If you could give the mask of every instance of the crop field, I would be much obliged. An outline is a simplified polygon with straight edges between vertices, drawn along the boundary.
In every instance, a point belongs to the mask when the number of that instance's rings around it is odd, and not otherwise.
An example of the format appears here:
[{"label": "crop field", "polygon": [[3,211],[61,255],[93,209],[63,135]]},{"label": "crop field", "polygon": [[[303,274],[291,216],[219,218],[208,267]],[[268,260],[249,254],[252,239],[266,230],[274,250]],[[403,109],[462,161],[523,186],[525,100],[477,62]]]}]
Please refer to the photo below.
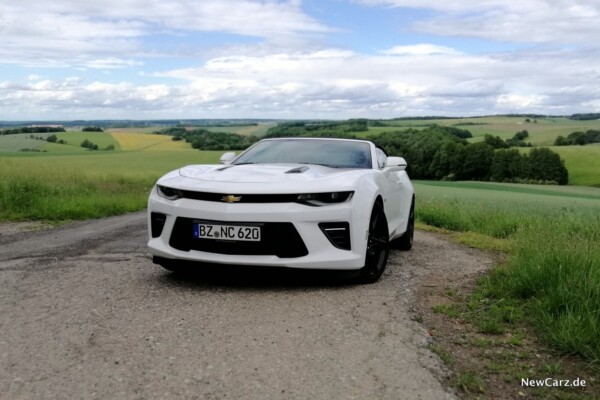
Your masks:
[{"label": "crop field", "polygon": [[190,145],[182,141],[173,141],[171,136],[162,135],[147,133],[139,133],[129,130],[110,130],[110,135],[118,144],[121,150],[126,151],[158,151],[184,149],[189,149]]},{"label": "crop field", "polygon": [[[480,235],[478,246],[489,241],[507,243],[509,259],[482,282],[483,291],[493,304],[516,302],[522,303],[539,332],[551,346],[567,354],[580,354],[594,362],[600,360],[600,243],[600,189],[589,188],[534,186],[522,188],[518,185],[465,182],[416,182],[417,218],[422,223],[458,232]],[[488,313],[492,315],[496,312],[489,308]]]},{"label": "crop field", "polygon": [[82,154],[34,153],[5,153],[0,156],[0,221],[13,220],[37,220],[60,221],[94,218],[143,209],[146,204],[148,194],[156,179],[170,170],[189,164],[217,163],[222,152],[202,152],[190,149],[177,149],[169,151],[156,151],[86,152]]},{"label": "crop field", "polygon": [[98,145],[99,149],[103,149],[110,145],[112,145],[118,148],[118,144],[112,137],[109,133],[105,132],[93,132],[71,131],[56,134],[59,140],[61,139],[67,142],[67,145],[72,146],[80,147],[81,143],[86,139],[94,144]]},{"label": "crop field", "polygon": [[74,154],[83,153],[90,150],[81,147],[81,143],[86,139],[97,145],[100,150],[110,145],[114,146],[117,151],[119,148],[119,144],[109,133],[103,132],[94,132],[68,131],[55,133],[58,139],[66,141],[66,144],[52,143],[47,142],[45,139],[53,133],[37,133],[32,136],[44,138],[44,140],[31,139],[31,134],[22,134],[0,135],[0,153],[5,152],[17,152],[23,149],[36,149],[42,152],[65,154]]},{"label": "crop field", "polygon": [[275,126],[275,124],[260,124],[256,125],[242,126],[220,127],[212,127],[204,128],[212,132],[223,132],[234,133],[245,136],[249,135],[254,136],[264,136],[271,127]]},{"label": "crop field", "polygon": [[[21,151],[24,149],[39,149],[48,142],[44,140],[31,139],[31,134],[27,133],[22,134],[4,135],[0,135],[0,152],[14,152]],[[51,134],[45,133],[38,133],[33,136],[45,138]]]},{"label": "crop field", "polygon": [[[561,135],[566,137],[569,133],[591,129],[600,129],[600,120],[584,121],[579,121],[562,118],[540,118],[534,123],[534,118],[530,118],[530,122],[525,122],[526,117],[482,117],[480,118],[440,119],[422,120],[408,120],[386,121],[389,127],[370,127],[368,134],[411,128],[422,128],[434,124],[445,126],[452,126],[470,131],[474,137],[472,141],[483,140],[483,135],[488,134],[506,139],[512,137],[516,132],[527,130],[530,136],[526,141],[530,142],[535,146],[549,146],[553,144],[557,136]],[[367,133],[359,135],[367,136]]]}]

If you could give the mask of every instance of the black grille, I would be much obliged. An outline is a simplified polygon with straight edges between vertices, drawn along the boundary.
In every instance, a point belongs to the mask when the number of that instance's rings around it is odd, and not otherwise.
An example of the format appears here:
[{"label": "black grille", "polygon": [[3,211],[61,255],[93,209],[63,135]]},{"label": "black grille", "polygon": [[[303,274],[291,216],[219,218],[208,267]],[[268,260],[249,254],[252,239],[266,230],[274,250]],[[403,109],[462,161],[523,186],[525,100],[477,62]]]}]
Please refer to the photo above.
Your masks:
[{"label": "black grille", "polygon": [[289,203],[297,201],[298,194],[244,194],[220,193],[201,192],[181,190],[182,198],[215,202],[226,202],[225,198],[228,196],[239,197],[239,199],[230,202],[241,203]]},{"label": "black grille", "polygon": [[152,212],[151,215],[151,233],[153,238],[155,238],[159,237],[162,233],[166,220],[166,215],[159,213]]},{"label": "black grille", "polygon": [[[243,223],[191,219],[179,217],[176,220],[169,243],[173,248],[183,251],[195,250],[221,254],[242,255],[274,255],[281,258],[293,258],[308,255],[308,250],[292,223],[279,223],[241,222]],[[261,226],[261,241],[257,242],[235,241],[211,239],[197,239],[193,237],[193,223],[202,223],[224,225]]]},{"label": "black grille", "polygon": [[320,228],[331,243],[337,248],[345,250],[351,250],[351,249],[349,222],[329,222],[327,223],[320,223],[319,226]]}]

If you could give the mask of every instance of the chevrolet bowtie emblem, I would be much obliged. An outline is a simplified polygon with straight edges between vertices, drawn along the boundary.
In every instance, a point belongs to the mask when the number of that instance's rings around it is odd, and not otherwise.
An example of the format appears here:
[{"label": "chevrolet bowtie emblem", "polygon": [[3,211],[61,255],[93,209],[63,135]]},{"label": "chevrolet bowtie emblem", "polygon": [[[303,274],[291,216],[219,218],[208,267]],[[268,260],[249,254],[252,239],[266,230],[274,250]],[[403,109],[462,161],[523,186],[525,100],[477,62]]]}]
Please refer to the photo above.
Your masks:
[{"label": "chevrolet bowtie emblem", "polygon": [[238,202],[241,200],[241,196],[228,195],[223,197],[220,199],[224,202],[231,203]]}]

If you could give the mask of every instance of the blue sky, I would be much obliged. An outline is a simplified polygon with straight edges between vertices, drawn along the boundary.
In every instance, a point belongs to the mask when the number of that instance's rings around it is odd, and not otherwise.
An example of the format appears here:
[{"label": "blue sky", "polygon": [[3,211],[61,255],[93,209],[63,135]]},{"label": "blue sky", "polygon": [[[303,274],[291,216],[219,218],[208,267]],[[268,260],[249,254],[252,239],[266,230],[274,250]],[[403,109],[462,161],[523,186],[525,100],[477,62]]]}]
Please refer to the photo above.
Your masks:
[{"label": "blue sky", "polygon": [[600,111],[600,25],[600,2],[576,0],[313,0],[264,1],[244,0],[175,0],[107,0],[101,1],[55,0],[49,5],[35,0],[23,0],[14,4],[0,6],[2,37],[0,44],[0,120],[44,119],[165,118],[385,118],[426,115],[462,116],[507,113],[565,114]]}]

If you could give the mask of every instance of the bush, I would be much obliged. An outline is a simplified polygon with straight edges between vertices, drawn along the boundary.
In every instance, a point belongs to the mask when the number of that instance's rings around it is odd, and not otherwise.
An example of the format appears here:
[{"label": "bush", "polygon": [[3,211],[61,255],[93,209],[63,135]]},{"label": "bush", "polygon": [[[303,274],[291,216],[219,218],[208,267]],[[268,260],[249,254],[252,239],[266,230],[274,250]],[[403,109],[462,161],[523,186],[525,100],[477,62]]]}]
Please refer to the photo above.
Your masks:
[{"label": "bush", "polygon": [[86,140],[82,141],[80,146],[92,150],[98,150],[98,145],[93,143],[87,139],[84,139]]},{"label": "bush", "polygon": [[103,130],[101,127],[97,126],[89,126],[82,128],[83,133],[84,132],[103,132]]}]

